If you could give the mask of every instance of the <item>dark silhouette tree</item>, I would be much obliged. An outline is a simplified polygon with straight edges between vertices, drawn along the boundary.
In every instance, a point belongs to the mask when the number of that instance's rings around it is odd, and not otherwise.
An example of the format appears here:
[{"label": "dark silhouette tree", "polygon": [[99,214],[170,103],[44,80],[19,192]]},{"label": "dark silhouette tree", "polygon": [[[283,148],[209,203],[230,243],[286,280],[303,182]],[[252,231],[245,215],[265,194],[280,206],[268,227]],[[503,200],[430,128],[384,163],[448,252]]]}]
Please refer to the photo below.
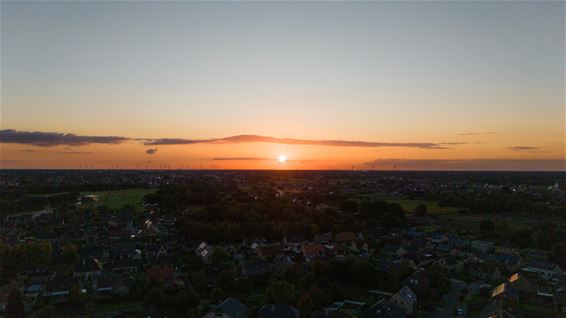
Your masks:
[{"label": "dark silhouette tree", "polygon": [[26,314],[23,299],[21,293],[17,289],[13,289],[8,296],[5,309],[5,314],[4,312],[6,318],[22,318],[26,317]]},{"label": "dark silhouette tree", "polygon": [[224,299],[224,291],[220,288],[214,288],[211,293],[211,299],[213,303],[217,304]]},{"label": "dark silhouette tree", "polygon": [[415,208],[415,212],[417,216],[423,216],[427,215],[428,211],[427,206],[422,204],[420,204]]},{"label": "dark silhouette tree", "polygon": [[552,248],[552,257],[554,261],[562,267],[565,268],[566,266],[566,241],[562,241],[564,242],[556,243]]},{"label": "dark silhouette tree", "polygon": [[267,291],[267,296],[273,303],[280,304],[292,304],[295,299],[295,289],[293,285],[284,281],[273,281]]},{"label": "dark silhouette tree", "polygon": [[312,313],[314,307],[313,303],[312,298],[308,293],[303,293],[300,297],[297,302],[297,306],[300,311],[301,315],[305,317],[310,317]]}]

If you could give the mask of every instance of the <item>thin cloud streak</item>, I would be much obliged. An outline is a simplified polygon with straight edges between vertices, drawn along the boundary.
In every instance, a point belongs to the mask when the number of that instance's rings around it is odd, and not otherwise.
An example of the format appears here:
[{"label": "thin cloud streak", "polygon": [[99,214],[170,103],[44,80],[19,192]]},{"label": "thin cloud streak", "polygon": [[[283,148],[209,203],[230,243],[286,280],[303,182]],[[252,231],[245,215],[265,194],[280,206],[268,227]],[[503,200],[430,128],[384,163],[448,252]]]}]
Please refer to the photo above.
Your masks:
[{"label": "thin cloud streak", "polygon": [[[217,157],[219,158],[214,158],[211,160],[218,161],[267,161],[278,162],[278,158],[276,158],[254,157]],[[289,163],[302,163],[315,162],[320,160],[309,159],[295,160],[291,159],[287,159],[286,162]]]},{"label": "thin cloud streak", "polygon": [[93,154],[94,152],[77,151],[64,151],[62,152],[58,152],[58,154],[65,155],[72,155],[89,154]]},{"label": "thin cloud streak", "polygon": [[541,147],[531,146],[514,146],[512,147],[511,147],[506,148],[513,151],[522,152],[535,152],[541,150]]},{"label": "thin cloud streak", "polygon": [[221,157],[217,158],[213,158],[212,160],[217,161],[274,161],[275,159],[268,158],[254,157]]},{"label": "thin cloud streak", "polygon": [[467,136],[482,135],[496,135],[499,133],[495,132],[464,132],[466,133],[461,133],[457,135],[463,136]]},{"label": "thin cloud streak", "polygon": [[215,141],[217,139],[197,140],[186,139],[176,138],[163,138],[161,139],[136,139],[139,140],[145,140],[144,145],[182,145],[191,144],[210,143]]}]

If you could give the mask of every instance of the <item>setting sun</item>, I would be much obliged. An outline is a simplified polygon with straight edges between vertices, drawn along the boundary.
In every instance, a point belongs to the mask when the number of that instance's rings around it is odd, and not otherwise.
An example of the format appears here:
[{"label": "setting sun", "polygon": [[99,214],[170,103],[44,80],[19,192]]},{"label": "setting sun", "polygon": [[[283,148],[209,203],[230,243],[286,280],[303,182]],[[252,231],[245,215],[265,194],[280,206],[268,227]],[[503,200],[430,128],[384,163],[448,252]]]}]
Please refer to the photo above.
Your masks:
[{"label": "setting sun", "polygon": [[287,157],[284,155],[280,155],[278,158],[278,162],[281,163],[285,163],[287,161]]}]

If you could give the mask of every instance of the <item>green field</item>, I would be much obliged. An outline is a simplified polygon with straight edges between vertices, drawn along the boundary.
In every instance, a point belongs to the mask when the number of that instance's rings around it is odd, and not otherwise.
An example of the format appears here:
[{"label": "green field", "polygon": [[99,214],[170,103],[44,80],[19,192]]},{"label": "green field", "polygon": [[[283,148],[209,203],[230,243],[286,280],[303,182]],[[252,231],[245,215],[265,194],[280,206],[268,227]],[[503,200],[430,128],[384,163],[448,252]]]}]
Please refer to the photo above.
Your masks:
[{"label": "green field", "polygon": [[47,198],[55,196],[62,195],[70,193],[69,191],[64,191],[66,192],[47,193],[32,194],[28,194],[28,197],[42,197]]},{"label": "green field", "polygon": [[404,210],[408,213],[414,213],[417,206],[422,204],[427,206],[427,210],[429,215],[436,214],[452,214],[458,212],[459,208],[455,207],[442,207],[438,206],[438,201],[419,200],[398,198],[392,197],[378,197],[371,195],[359,195],[360,199],[375,199],[392,203],[397,203],[401,205]]},{"label": "green field", "polygon": [[418,205],[426,205],[427,207],[428,214],[446,214],[457,213],[459,209],[455,207],[441,207],[438,205],[438,201],[415,200],[409,199],[400,199],[396,198],[394,199],[386,199],[387,202],[400,204],[405,211],[409,213],[413,213]]},{"label": "green field", "polygon": [[81,196],[86,195],[98,195],[100,200],[96,202],[90,203],[85,204],[84,206],[94,206],[105,205],[112,209],[122,208],[124,205],[129,204],[133,206],[137,209],[140,209],[140,205],[144,196],[151,193],[155,193],[158,189],[148,189],[135,188],[131,189],[106,191],[81,192]]}]

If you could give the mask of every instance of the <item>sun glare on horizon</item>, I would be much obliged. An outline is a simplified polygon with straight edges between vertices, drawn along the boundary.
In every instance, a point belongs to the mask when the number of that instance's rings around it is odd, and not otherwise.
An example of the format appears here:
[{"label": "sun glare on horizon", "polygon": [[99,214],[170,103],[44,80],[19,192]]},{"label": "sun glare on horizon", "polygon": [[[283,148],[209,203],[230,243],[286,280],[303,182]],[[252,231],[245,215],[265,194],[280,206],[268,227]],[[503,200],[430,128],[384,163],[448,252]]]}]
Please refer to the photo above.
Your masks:
[{"label": "sun glare on horizon", "polygon": [[284,155],[280,155],[278,158],[278,162],[281,163],[285,163],[287,161],[287,157]]}]

